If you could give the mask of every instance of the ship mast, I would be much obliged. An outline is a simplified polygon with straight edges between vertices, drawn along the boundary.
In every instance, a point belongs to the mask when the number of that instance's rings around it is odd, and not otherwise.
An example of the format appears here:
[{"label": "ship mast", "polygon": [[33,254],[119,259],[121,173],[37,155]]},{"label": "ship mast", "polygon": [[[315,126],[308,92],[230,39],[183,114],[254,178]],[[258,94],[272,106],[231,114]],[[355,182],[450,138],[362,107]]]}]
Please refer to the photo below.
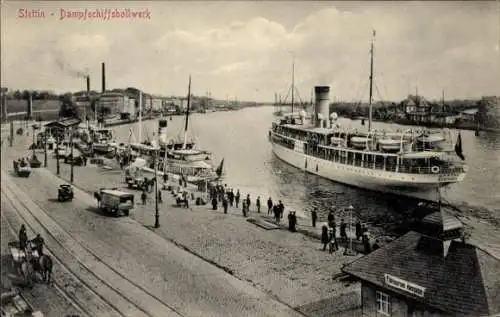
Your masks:
[{"label": "ship mast", "polygon": [[372,109],[373,89],[373,62],[374,46],[373,42],[376,34],[375,30],[373,30],[373,36],[371,42],[370,57],[371,55],[370,66],[370,74],[369,81],[370,79],[369,98],[369,122],[368,129],[369,133],[371,131],[372,119]]},{"label": "ship mast", "polygon": [[186,147],[187,141],[187,137],[188,125],[190,108],[191,96],[191,75],[189,75],[188,94],[187,104],[185,121],[184,136],[183,149],[187,148]]},{"label": "ship mast", "polygon": [[291,90],[292,88],[291,95],[291,111],[293,115],[294,107],[294,92],[295,88],[294,81],[294,70],[295,65],[294,63],[295,59],[293,56],[292,71],[292,85]]}]

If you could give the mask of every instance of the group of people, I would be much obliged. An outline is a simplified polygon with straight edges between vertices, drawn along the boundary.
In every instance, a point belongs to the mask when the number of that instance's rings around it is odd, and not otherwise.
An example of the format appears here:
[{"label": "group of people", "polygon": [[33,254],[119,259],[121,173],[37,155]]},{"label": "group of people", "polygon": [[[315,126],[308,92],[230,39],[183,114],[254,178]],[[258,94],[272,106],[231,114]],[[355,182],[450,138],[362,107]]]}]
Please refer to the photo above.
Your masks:
[{"label": "group of people", "polygon": [[[330,211],[327,217],[327,224],[322,225],[321,241],[323,245],[323,251],[327,251],[326,250],[328,244],[330,253],[339,250],[336,232],[337,228],[333,211]],[[379,248],[379,242],[377,239],[373,245],[371,245],[367,226],[364,224],[362,224],[358,219],[355,225],[355,230],[356,240],[361,240],[363,244],[364,253],[369,253]],[[347,230],[347,223],[341,218],[340,227],[340,239],[343,243],[348,241]],[[313,210],[312,215],[313,226],[314,228],[317,220],[317,211]]]},{"label": "group of people", "polygon": [[[252,201],[249,193],[245,199],[241,200],[241,194],[239,189],[237,189],[235,194],[234,189],[228,187],[227,185],[218,184],[213,186],[209,187],[208,191],[212,206],[212,210],[217,210],[219,203],[222,203],[223,211],[227,214],[229,207],[234,207],[239,208],[240,200],[241,202],[242,213],[245,218],[250,211],[250,206],[252,205]],[[255,208],[258,214],[261,210],[261,199],[259,195],[255,201]]]},{"label": "group of people", "polygon": [[273,214],[277,224],[278,223],[279,223],[281,219],[283,219],[285,207],[281,200],[276,204],[274,204],[272,199],[273,198],[269,197],[267,202],[268,210],[268,215],[269,215]]},{"label": "group of people", "polygon": [[[29,250],[29,251],[36,250],[40,258],[43,254],[44,240],[39,233],[35,238],[30,241],[28,239],[26,228],[24,224],[22,224],[19,233],[19,244],[20,250],[24,251],[25,252]],[[30,242],[34,245],[33,249],[28,249],[29,243]]]}]

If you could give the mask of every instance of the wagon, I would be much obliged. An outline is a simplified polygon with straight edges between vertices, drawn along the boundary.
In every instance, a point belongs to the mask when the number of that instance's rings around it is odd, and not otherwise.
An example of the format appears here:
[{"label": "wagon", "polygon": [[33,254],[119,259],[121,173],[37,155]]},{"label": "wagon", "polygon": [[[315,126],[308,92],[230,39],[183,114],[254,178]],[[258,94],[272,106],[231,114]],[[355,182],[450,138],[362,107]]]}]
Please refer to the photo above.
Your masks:
[{"label": "wagon", "polygon": [[[20,249],[20,245],[19,241],[10,241],[12,242],[8,242],[8,245],[10,253],[13,259],[13,266],[18,269],[23,261],[25,260],[26,256],[26,255],[25,251]],[[38,260],[39,256],[38,251],[34,250],[34,246],[32,242],[28,241],[27,246],[28,249],[29,247],[32,251],[31,253],[33,257],[33,261],[34,261]]]}]

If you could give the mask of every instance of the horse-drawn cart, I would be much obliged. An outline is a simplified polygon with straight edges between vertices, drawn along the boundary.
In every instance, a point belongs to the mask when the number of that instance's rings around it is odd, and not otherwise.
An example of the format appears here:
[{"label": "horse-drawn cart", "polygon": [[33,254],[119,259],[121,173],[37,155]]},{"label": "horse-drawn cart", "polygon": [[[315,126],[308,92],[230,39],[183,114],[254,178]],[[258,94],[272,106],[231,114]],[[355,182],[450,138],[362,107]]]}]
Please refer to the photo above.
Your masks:
[{"label": "horse-drawn cart", "polygon": [[29,241],[24,251],[20,246],[19,241],[10,241],[8,245],[13,261],[13,266],[14,272],[16,272],[23,278],[26,285],[31,285],[35,277],[35,272],[39,272],[41,274],[43,281],[50,282],[50,280],[52,269],[52,259],[47,255],[40,256],[33,241]]}]

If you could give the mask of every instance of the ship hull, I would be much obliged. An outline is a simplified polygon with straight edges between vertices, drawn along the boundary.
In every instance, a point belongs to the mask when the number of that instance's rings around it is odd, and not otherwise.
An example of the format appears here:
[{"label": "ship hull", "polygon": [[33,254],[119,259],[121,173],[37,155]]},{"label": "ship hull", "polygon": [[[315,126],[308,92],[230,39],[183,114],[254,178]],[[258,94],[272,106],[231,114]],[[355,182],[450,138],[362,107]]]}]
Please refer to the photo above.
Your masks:
[{"label": "ship hull", "polygon": [[[437,201],[438,197],[437,188],[439,181],[439,175],[414,174],[405,174],[365,168],[343,164],[322,159],[308,155],[302,152],[287,148],[278,144],[271,142],[273,153],[281,160],[297,168],[333,181],[361,188],[379,192],[386,193],[432,201]],[[441,187],[462,180],[465,175],[461,175],[458,180],[452,180],[448,183],[441,183]]]}]

